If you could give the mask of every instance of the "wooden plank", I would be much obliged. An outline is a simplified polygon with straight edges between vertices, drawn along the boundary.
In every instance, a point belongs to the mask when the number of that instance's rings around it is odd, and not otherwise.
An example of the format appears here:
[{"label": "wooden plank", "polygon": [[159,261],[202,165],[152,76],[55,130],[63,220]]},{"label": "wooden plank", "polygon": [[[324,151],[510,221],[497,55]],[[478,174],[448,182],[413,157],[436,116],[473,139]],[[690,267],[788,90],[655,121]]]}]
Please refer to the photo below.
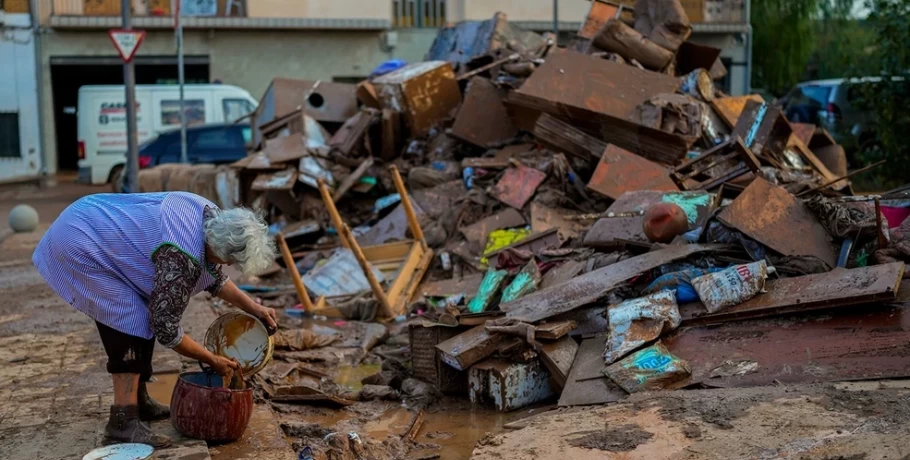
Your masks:
[{"label": "wooden plank", "polygon": [[333,196],[333,200],[337,202],[352,188],[374,163],[373,157],[368,157],[367,159],[363,160],[359,166],[349,175],[341,183],[335,190]]},{"label": "wooden plank", "polygon": [[393,311],[396,315],[403,315],[406,311],[408,302],[422,280],[432,260],[433,254],[433,250],[429,248],[425,248],[420,244],[415,242],[412,247],[405,262],[402,264],[397,276],[387,292],[387,296],[392,307]]},{"label": "wooden plank", "polygon": [[568,334],[570,332],[576,328],[576,321],[566,320],[561,321],[555,321],[549,322],[536,326],[535,339],[552,340],[557,340]]},{"label": "wooden plank", "polygon": [[525,225],[525,219],[519,212],[512,208],[508,208],[498,213],[487,217],[475,223],[460,229],[468,241],[478,244],[482,247],[486,244],[489,234],[493,231],[498,229],[509,228]]},{"label": "wooden plank", "polygon": [[500,201],[519,210],[521,210],[525,205],[533,196],[538,188],[547,177],[546,173],[542,172],[536,169],[519,164],[518,165],[507,169],[502,177],[499,181],[493,188],[490,195]]},{"label": "wooden plank", "polygon": [[413,241],[399,241],[397,242],[371,246],[366,246],[361,248],[368,261],[398,260],[402,260],[406,258],[410,251]]},{"label": "wooden plank", "polygon": [[586,161],[597,161],[606,148],[608,144],[566,122],[548,114],[543,114],[538,118],[534,128],[533,133],[540,141],[558,151],[564,152]]},{"label": "wooden plank", "polygon": [[[910,307],[872,305],[865,308],[854,308],[825,312],[731,322],[718,325],[682,328],[661,341],[671,353],[688,362],[692,371],[692,383],[700,383],[714,387],[745,387],[778,384],[824,382],[852,380],[902,378],[910,375]],[[751,371],[731,372],[739,365],[752,367]]]},{"label": "wooden plank", "polygon": [[560,407],[585,405],[602,404],[618,401],[627,398],[627,393],[609,379],[604,376],[592,379],[579,379],[578,375],[585,370],[593,368],[599,369],[604,368],[603,355],[605,344],[603,337],[596,337],[583,341],[577,350],[573,364],[567,378],[567,382],[563,390],[558,404]]},{"label": "wooden plank", "polygon": [[725,248],[721,245],[700,245],[690,244],[669,247],[621,261],[575,278],[569,281],[525,296],[514,301],[500,305],[500,309],[507,312],[507,317],[514,317],[533,322],[539,321],[599,300],[609,292],[639,274],[677,260],[702,252],[709,252]]},{"label": "wooden plank", "polygon": [[557,391],[561,391],[565,386],[579,345],[570,337],[567,336],[558,341],[543,343],[540,355],[541,360],[552,376]]},{"label": "wooden plank", "polygon": [[468,296],[476,292],[479,287],[484,275],[482,272],[478,274],[469,275],[459,279],[452,279],[436,281],[425,281],[419,285],[414,296],[423,297],[448,297],[454,295],[462,294]]},{"label": "wooden plank", "polygon": [[813,256],[833,267],[836,266],[836,255],[827,232],[811,212],[788,191],[780,187],[774,186],[764,179],[757,177],[733,202],[719,213],[718,219],[777,252],[789,256]]},{"label": "wooden plank", "polygon": [[491,355],[499,349],[511,347],[516,343],[522,342],[521,338],[503,335],[499,333],[490,333],[485,329],[485,325],[480,325],[441,343],[436,346],[441,360],[448,365],[458,370],[466,370],[472,365]]},{"label": "wooden plank", "polygon": [[691,303],[680,307],[680,313],[684,323],[712,324],[745,319],[792,313],[798,313],[834,307],[844,307],[868,303],[892,301],[896,299],[905,269],[904,263],[898,262],[889,264],[850,269],[836,269],[830,272],[797,277],[772,280],[766,284],[766,292],[738,305],[723,310],[710,315],[701,303]]}]

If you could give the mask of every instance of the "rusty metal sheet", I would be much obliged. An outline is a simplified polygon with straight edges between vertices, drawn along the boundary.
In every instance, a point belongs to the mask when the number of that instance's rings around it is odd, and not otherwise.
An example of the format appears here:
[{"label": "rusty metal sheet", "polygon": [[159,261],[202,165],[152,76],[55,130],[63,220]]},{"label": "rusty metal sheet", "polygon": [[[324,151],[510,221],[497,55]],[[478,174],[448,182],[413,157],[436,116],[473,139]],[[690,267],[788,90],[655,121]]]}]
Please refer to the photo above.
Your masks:
[{"label": "rusty metal sheet", "polygon": [[466,142],[484,148],[490,148],[503,144],[516,136],[518,132],[517,128],[513,125],[503,102],[505,92],[493,84],[489,79],[482,77],[474,77],[469,81],[463,101],[449,135]]},{"label": "rusty metal sheet", "polygon": [[532,74],[519,89],[510,93],[509,100],[515,104],[536,109],[564,119],[607,142],[612,143],[651,160],[668,163],[676,163],[692,144],[692,140],[640,125],[634,121],[639,105],[660,93],[674,93],[679,86],[679,81],[669,75],[642,70],[634,67],[570,51],[548,56],[545,63]]},{"label": "rusty metal sheet", "polygon": [[[717,198],[715,194],[700,191],[680,192],[634,191],[626,193],[619,197],[606,211],[615,213],[645,211],[653,205],[662,202],[669,202],[679,205],[686,212],[691,230],[702,225],[715,208]],[[648,241],[643,231],[643,216],[631,217],[607,217],[599,219],[592,227],[585,236],[583,244],[587,246],[599,246],[615,244],[619,240],[642,242]]]},{"label": "rusty metal sheet", "polygon": [[[589,40],[593,39],[608,20],[617,17],[620,10],[619,4],[596,0],[591,2],[591,6],[585,19],[577,33],[577,36]],[[631,5],[627,0],[627,4]]]},{"label": "rusty metal sheet", "polygon": [[[674,93],[679,86],[679,81],[669,75],[646,71],[612,61],[568,51],[548,57],[545,63],[536,70],[514,94],[520,96],[516,101],[538,101],[549,109],[558,106],[569,110],[578,109],[589,112],[599,118],[606,116],[623,120],[630,120],[640,104],[660,93]],[[546,110],[553,115],[564,115]]]},{"label": "rusty metal sheet", "polygon": [[549,114],[541,114],[533,128],[533,134],[542,142],[556,150],[569,154],[587,161],[598,160],[607,147],[606,143]]},{"label": "rusty metal sheet", "polygon": [[526,363],[519,363],[496,359],[489,359],[475,365],[469,370],[470,401],[474,404],[484,404],[489,405],[502,412],[510,412],[547,399],[552,396],[554,392],[550,382],[550,372],[536,359]]},{"label": "rusty metal sheet", "polygon": [[603,338],[597,337],[582,341],[579,347],[558,403],[559,407],[601,404],[619,401],[627,397],[627,393],[614,383],[601,374],[596,377],[587,379],[579,378],[579,374],[583,372],[587,373],[592,369],[602,370],[606,368],[603,362],[604,343]]},{"label": "rusty metal sheet", "polygon": [[356,85],[356,94],[358,99],[364,106],[375,109],[380,109],[382,108],[377,95],[375,89],[370,81],[364,80]]},{"label": "rusty metal sheet", "polygon": [[768,281],[764,292],[742,303],[710,315],[700,303],[689,304],[680,307],[680,313],[685,324],[700,323],[709,324],[792,313],[802,313],[815,310],[837,307],[844,307],[876,302],[885,302],[895,300],[904,274],[904,264],[899,262],[889,264],[849,269],[836,269],[830,272]]},{"label": "rusty metal sheet", "polygon": [[677,186],[670,178],[667,168],[625,150],[610,143],[604,151],[600,160],[586,188],[616,200],[625,192],[645,190],[666,191],[675,191],[679,190]]},{"label": "rusty metal sheet", "polygon": [[473,275],[469,275],[459,279],[452,279],[436,281],[425,281],[421,283],[415,292],[415,300],[418,296],[427,297],[447,297],[462,294],[468,296],[476,292],[479,288],[485,274],[479,273]]},{"label": "rusty metal sheet", "polygon": [[757,177],[733,202],[719,213],[718,217],[723,223],[732,227],[779,253],[790,256],[813,256],[833,267],[836,266],[836,253],[832,247],[828,233],[801,201],[797,201],[794,196],[781,187],[774,186],[765,180]]},{"label": "rusty metal sheet", "polygon": [[500,309],[507,312],[507,316],[534,322],[549,318],[599,300],[610,291],[641,273],[671,262],[702,252],[711,252],[725,247],[717,245],[704,245],[691,244],[672,246],[630,258],[588,273],[561,284],[549,287],[508,303],[501,304]]},{"label": "rusty metal sheet", "polygon": [[373,84],[384,107],[403,114],[412,136],[422,137],[428,134],[430,129],[442,122],[461,104],[461,92],[450,63],[442,61],[428,61],[413,64],[376,78]]},{"label": "rusty metal sheet", "polygon": [[308,115],[319,121],[342,123],[355,114],[357,110],[356,86],[351,84],[281,78],[274,78],[264,94],[257,109],[256,116],[258,126],[285,115],[302,106]]},{"label": "rusty metal sheet", "polygon": [[507,228],[511,228],[525,225],[524,217],[513,208],[508,208],[496,214],[487,217],[475,223],[460,229],[467,240],[478,245],[482,245],[486,244],[490,233],[495,230]]},{"label": "rusty metal sheet", "polygon": [[491,191],[491,195],[498,200],[519,210],[523,208],[546,178],[546,174],[536,169],[522,165],[507,168],[503,176]]},{"label": "rusty metal sheet", "polygon": [[676,75],[686,75],[695,70],[701,68],[710,71],[720,56],[722,50],[712,47],[698,44],[687,41],[681,44],[676,55]]},{"label": "rusty metal sheet", "polygon": [[808,123],[800,123],[790,122],[791,127],[795,136],[804,144],[808,146],[811,141],[816,129],[816,125]]},{"label": "rusty metal sheet", "polygon": [[[719,387],[744,387],[766,385],[777,383],[804,383],[867,379],[901,378],[910,376],[910,307],[869,306],[865,308],[846,309],[833,312],[726,323],[721,325],[683,328],[662,341],[672,353],[689,362],[692,370],[692,382]],[[723,371],[732,367],[752,370],[740,374]]]},{"label": "rusty metal sheet", "polygon": [[748,101],[755,101],[761,103],[765,102],[761,95],[755,94],[752,95],[718,98],[711,102],[712,107],[721,117],[730,129],[736,126],[738,120],[745,106]]}]

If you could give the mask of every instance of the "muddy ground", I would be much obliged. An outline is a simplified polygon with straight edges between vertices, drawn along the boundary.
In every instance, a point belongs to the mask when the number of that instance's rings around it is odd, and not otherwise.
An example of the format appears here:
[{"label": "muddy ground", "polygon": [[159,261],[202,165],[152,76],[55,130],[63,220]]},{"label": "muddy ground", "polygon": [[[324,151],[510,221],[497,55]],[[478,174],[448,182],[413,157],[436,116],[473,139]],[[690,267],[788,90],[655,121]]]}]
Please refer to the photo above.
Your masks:
[{"label": "muddy ground", "polygon": [[[361,402],[342,408],[312,404],[269,403],[260,395],[249,430],[240,442],[212,447],[186,440],[189,458],[224,460],[297,458],[295,452],[311,446],[317,459],[427,459],[458,460],[531,459],[538,460],[599,459],[777,459],[836,460],[887,459],[910,460],[910,380],[827,385],[681,391],[636,395],[624,402],[608,406],[566,409],[547,404],[504,414],[470,404],[466,398],[444,398],[428,406],[422,424],[413,441],[402,439],[418,411],[408,398]],[[0,458],[15,460],[78,458],[97,444],[111,398],[109,377],[103,370],[103,355],[93,323],[56,297],[31,266],[30,256],[43,230],[64,207],[83,194],[107,191],[65,184],[53,189],[26,188],[0,191],[0,217],[4,218],[13,205],[24,200],[38,209],[43,224],[35,234],[9,236],[7,231],[0,231],[0,350]],[[273,301],[286,328],[307,328],[317,333],[337,331],[341,338],[330,346],[306,351],[279,353],[268,371],[295,362],[327,375],[316,384],[337,395],[351,395],[362,389],[362,379],[380,371],[384,358],[408,359],[406,324],[390,323],[388,341],[364,356],[362,346],[376,325],[331,320],[303,321],[280,311],[294,303],[293,295]],[[208,324],[228,307],[203,295],[193,299],[182,324],[190,335],[201,339]],[[167,400],[179,370],[194,370],[196,365],[166,352],[156,354],[157,369],[166,371],[152,387],[157,398]],[[252,280],[266,285],[287,286],[286,275],[280,274],[273,279]],[[166,422],[155,429],[167,430]]]}]

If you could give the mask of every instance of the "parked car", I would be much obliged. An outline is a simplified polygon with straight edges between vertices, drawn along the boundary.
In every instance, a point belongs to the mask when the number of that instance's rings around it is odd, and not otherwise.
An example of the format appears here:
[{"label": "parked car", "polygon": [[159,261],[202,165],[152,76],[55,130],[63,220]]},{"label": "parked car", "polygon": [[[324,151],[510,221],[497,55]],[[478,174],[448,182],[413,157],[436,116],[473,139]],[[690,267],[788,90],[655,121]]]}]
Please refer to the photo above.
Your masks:
[{"label": "parked car", "polygon": [[[250,123],[218,123],[187,128],[187,157],[190,164],[210,163],[215,164],[227,164],[232,163],[246,156],[246,145],[250,142],[252,135]],[[162,133],[139,145],[139,165],[141,169],[168,163],[179,163],[181,159],[181,147],[180,128]],[[123,191],[121,171],[112,181],[115,191]]]},{"label": "parked car", "polygon": [[856,139],[856,147],[867,148],[878,140],[872,125],[874,115],[859,106],[858,102],[862,94],[863,86],[879,82],[881,77],[864,77],[859,79],[836,79],[811,81],[800,83],[779,101],[783,106],[788,120],[792,122],[811,123],[825,128],[838,143],[846,143],[851,137]]},{"label": "parked car", "polygon": [[[126,138],[126,128],[125,95],[123,86],[89,86],[80,87],[78,95],[78,127],[79,183],[103,184],[118,177],[125,164]],[[185,112],[188,126],[203,125],[207,123],[235,122],[257,109],[257,101],[245,90],[235,86],[215,84],[185,85]],[[138,142],[143,143],[160,133],[180,126],[179,85],[136,85],[137,126]]]}]

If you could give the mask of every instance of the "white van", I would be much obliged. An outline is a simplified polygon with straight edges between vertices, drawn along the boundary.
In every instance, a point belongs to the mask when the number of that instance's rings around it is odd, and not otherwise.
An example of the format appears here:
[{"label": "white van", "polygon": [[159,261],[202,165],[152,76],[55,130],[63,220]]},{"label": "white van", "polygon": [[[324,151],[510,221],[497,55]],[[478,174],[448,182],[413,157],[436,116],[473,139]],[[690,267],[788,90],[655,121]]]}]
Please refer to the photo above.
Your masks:
[{"label": "white van", "polygon": [[[79,183],[105,184],[125,166],[127,144],[126,135],[125,86],[84,86],[79,89],[77,115],[78,129]],[[217,84],[184,85],[185,110],[188,126],[220,122],[232,122],[254,111],[258,102],[245,90],[234,86]],[[179,85],[136,85],[138,143],[142,143],[162,132],[180,128],[180,118]]]}]

